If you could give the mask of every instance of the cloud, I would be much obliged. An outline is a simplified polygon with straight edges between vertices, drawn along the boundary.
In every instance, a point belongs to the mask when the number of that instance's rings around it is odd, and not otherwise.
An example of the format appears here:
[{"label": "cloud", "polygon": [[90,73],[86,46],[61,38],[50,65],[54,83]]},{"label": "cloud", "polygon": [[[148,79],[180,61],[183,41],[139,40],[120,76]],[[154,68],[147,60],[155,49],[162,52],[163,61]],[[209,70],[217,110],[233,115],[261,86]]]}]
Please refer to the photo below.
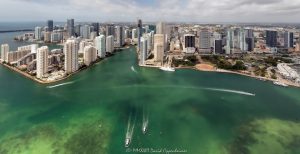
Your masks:
[{"label": "cloud", "polygon": [[[2,14],[9,11],[9,14],[1,15],[0,16],[2,20],[6,19],[15,20],[23,19],[23,14],[18,14],[19,10],[16,12],[11,12],[11,8],[18,8],[22,11],[26,11],[25,15],[29,15],[28,20],[42,20],[50,18],[57,20],[63,21],[70,17],[83,21],[90,21],[94,20],[107,21],[136,21],[137,18],[141,18],[146,21],[155,21],[159,20],[174,21],[214,22],[296,22],[294,21],[300,14],[300,0],[220,0],[216,1],[210,0],[130,0],[11,0],[8,2],[6,1],[1,3],[0,10],[0,14]],[[27,9],[23,7],[28,7]]]}]

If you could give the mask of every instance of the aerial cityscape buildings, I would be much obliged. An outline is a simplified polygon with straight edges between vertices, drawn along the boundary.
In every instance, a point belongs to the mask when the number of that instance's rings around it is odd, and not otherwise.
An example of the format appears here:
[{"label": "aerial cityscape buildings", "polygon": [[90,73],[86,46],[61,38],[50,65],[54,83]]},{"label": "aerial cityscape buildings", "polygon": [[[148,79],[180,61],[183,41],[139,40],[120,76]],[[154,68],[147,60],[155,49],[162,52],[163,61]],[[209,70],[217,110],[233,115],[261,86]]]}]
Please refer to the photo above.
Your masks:
[{"label": "aerial cityscape buildings", "polygon": [[[291,28],[283,28],[279,26],[243,25],[235,24],[230,25],[214,24],[185,24],[167,23],[160,21],[156,23],[143,23],[141,19],[137,19],[137,23],[130,24],[118,23],[100,23],[96,22],[88,23],[75,23],[75,19],[68,19],[65,25],[59,25],[53,26],[53,20],[48,20],[45,27],[39,26],[35,27],[33,33],[25,33],[24,35],[16,36],[15,40],[33,42],[33,45],[19,47],[16,51],[10,52],[8,43],[1,46],[1,60],[11,65],[27,71],[28,74],[35,75],[40,80],[44,80],[48,82],[57,80],[65,76],[76,72],[83,67],[91,65],[96,61],[114,55],[115,51],[121,49],[125,46],[136,45],[139,63],[141,66],[150,67],[165,67],[194,66],[198,63],[213,63],[214,67],[232,70],[231,66],[238,64],[243,65],[236,68],[246,68],[248,74],[266,76],[267,73],[269,78],[276,78],[288,73],[279,73],[287,66],[281,65],[280,69],[273,66],[268,66],[266,62],[259,65],[248,59],[259,59],[264,62],[266,57],[280,58],[280,55],[286,55],[300,52],[300,43],[299,39],[300,33]],[[38,44],[44,44],[64,45],[63,49],[56,49],[50,50],[44,47],[38,48]],[[219,61],[205,61],[208,56],[213,56],[224,57]],[[293,60],[299,62],[294,58],[284,58],[284,62]],[[46,56],[48,59],[48,65],[45,64]],[[296,81],[300,81],[298,78],[292,80]],[[263,71],[261,75],[259,71]]]}]

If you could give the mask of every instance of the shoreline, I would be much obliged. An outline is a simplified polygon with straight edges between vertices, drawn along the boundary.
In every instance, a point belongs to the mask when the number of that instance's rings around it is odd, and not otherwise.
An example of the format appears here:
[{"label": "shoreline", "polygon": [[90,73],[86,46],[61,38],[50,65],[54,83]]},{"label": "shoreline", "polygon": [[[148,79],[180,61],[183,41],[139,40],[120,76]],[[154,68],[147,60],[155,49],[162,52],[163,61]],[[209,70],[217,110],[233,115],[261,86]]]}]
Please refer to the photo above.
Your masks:
[{"label": "shoreline", "polygon": [[[4,63],[0,63],[0,65],[1,65],[16,73],[21,75],[31,80],[43,85],[49,85],[57,83],[67,79],[74,75],[75,75],[96,65],[97,64],[101,63],[104,59],[99,58],[93,63],[89,66],[84,67],[77,70],[76,72],[69,74],[66,76],[62,78],[52,81],[44,81],[37,78],[35,77],[37,76],[33,76],[27,73],[22,71],[15,67]],[[119,51],[115,51],[115,52],[119,52],[125,49],[127,49],[131,47],[132,46],[127,46],[120,48]],[[109,56],[110,57],[105,57],[107,58],[111,57]]]},{"label": "shoreline", "polygon": [[[187,66],[185,67],[174,67],[177,69],[190,69],[202,72],[213,72],[217,73],[232,74],[244,76],[256,79],[256,80],[260,80],[262,81],[269,82],[267,81],[274,83],[272,82],[277,82],[278,80],[279,79],[274,79],[263,77],[251,75],[240,72],[233,71],[221,69],[209,70],[198,69],[196,66]],[[300,85],[296,85],[286,82],[283,83],[291,87],[300,88]]]},{"label": "shoreline", "polygon": [[40,84],[44,84],[43,85],[56,83],[66,79],[77,73],[77,72],[70,74],[60,79],[53,81],[44,81],[39,79],[34,76],[32,76],[29,74],[18,69],[18,68],[11,66],[10,66],[6,64],[1,63],[1,65],[25,77]]}]

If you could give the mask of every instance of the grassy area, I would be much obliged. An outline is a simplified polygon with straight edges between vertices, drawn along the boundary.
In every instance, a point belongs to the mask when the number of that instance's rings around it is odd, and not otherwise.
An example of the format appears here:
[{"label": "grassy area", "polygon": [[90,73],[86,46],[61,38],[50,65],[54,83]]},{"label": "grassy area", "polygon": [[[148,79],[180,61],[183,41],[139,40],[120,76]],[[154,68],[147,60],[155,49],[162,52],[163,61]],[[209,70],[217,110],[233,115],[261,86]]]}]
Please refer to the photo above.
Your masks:
[{"label": "grassy area", "polygon": [[233,64],[228,60],[230,59],[228,59],[223,56],[220,56],[215,55],[211,56],[202,56],[202,60],[211,62],[212,63],[217,66],[217,67],[221,69],[232,70],[247,70],[247,68],[244,63],[243,61],[238,60],[234,59],[234,64]]},{"label": "grassy area", "polygon": [[193,56],[189,56],[185,57],[181,60],[180,60],[173,58],[172,63],[172,65],[176,67],[181,66],[194,66],[199,63],[199,62],[198,58],[194,55]]}]

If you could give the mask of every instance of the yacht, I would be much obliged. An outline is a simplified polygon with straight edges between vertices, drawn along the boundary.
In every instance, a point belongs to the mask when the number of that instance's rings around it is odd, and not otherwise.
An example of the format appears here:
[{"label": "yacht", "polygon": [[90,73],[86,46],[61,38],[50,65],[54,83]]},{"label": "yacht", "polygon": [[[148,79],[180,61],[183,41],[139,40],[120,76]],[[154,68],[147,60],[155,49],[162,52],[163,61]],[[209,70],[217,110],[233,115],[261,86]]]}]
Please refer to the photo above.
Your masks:
[{"label": "yacht", "polygon": [[169,67],[160,67],[161,70],[171,72],[175,72],[175,68]]},{"label": "yacht", "polygon": [[284,87],[288,87],[289,86],[285,84],[278,81],[274,81],[273,84],[276,85]]}]

